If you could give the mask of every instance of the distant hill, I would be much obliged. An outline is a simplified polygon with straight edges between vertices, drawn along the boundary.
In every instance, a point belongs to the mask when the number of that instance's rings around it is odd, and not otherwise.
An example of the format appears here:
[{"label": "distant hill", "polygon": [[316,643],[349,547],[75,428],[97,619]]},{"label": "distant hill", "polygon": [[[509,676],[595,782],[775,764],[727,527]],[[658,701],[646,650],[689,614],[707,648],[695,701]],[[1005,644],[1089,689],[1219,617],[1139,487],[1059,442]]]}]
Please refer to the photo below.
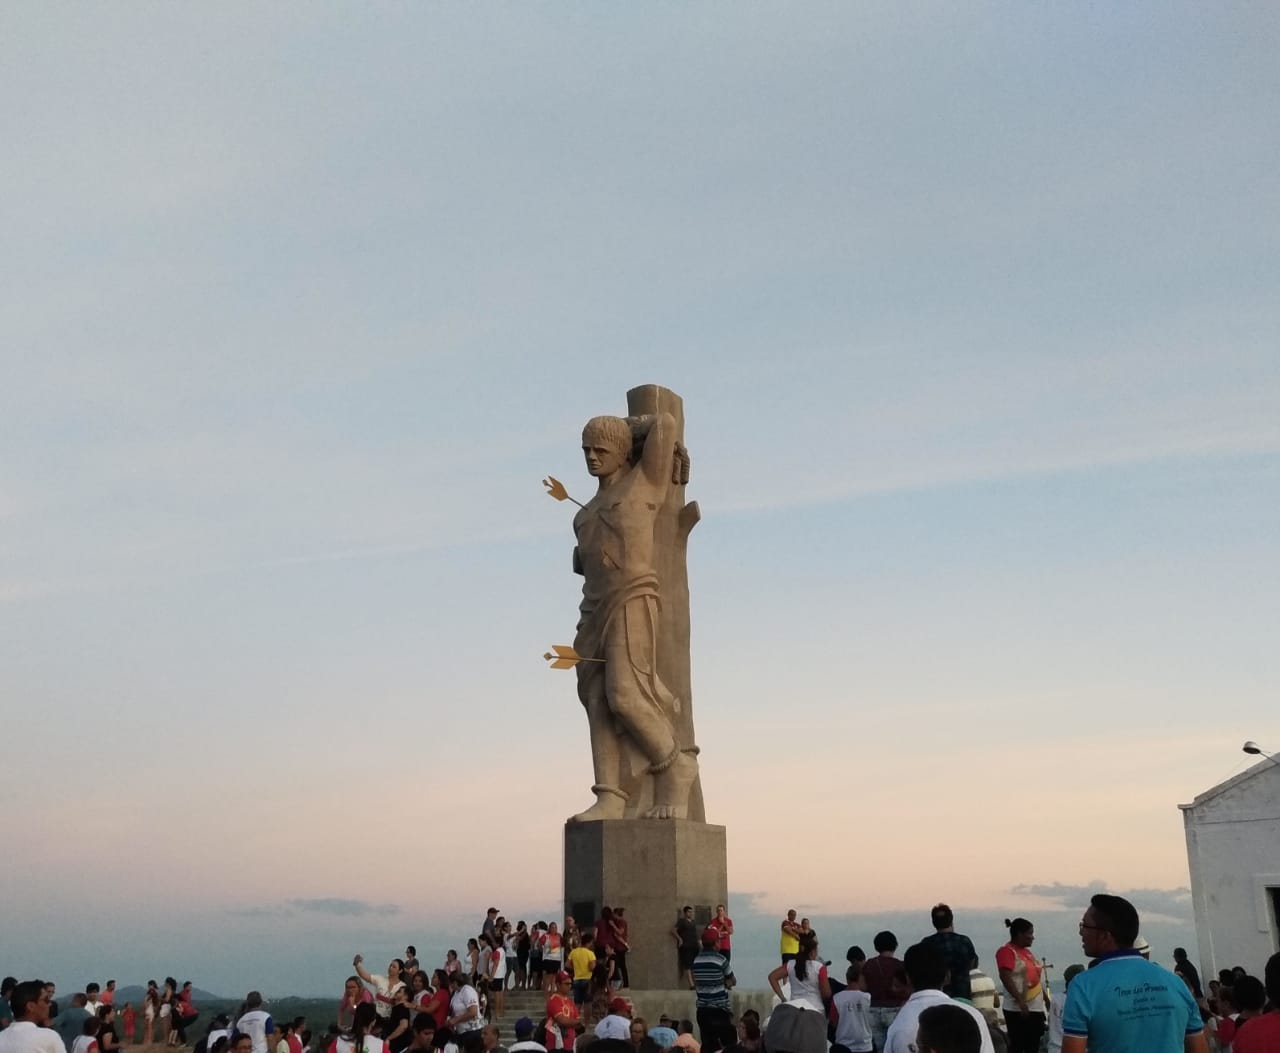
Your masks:
[{"label": "distant hill", "polygon": [[[132,1002],[136,1005],[141,1003],[146,993],[145,985],[136,984],[125,987],[117,987],[115,995],[116,1005],[122,1005],[126,1002]],[[220,1002],[233,1000],[211,993],[199,988],[192,987],[192,999],[198,1009],[201,1002],[215,1001]]]}]

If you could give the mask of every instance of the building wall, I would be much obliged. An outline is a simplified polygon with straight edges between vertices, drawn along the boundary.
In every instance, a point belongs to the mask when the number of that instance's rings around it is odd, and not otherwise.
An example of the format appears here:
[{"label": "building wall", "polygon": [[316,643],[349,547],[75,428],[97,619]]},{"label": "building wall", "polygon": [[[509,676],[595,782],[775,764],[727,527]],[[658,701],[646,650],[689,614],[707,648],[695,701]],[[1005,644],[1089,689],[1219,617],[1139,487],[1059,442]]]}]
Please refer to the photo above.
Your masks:
[{"label": "building wall", "polygon": [[1225,784],[1220,793],[1211,791],[1183,810],[1202,979],[1206,985],[1219,969],[1240,965],[1259,977],[1267,958],[1279,949],[1275,896],[1280,896],[1280,764],[1270,763]]}]

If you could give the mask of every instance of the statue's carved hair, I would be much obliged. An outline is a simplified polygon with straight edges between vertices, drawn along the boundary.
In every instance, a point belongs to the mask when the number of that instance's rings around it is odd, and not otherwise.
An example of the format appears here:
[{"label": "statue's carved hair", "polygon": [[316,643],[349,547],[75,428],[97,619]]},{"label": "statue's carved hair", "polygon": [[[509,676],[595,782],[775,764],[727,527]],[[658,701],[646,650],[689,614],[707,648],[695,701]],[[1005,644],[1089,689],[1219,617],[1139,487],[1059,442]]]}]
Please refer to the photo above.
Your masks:
[{"label": "statue's carved hair", "polygon": [[630,425],[625,419],[614,416],[597,416],[588,421],[583,430],[582,437],[584,445],[602,446],[618,452],[629,460],[632,452],[633,438]]}]

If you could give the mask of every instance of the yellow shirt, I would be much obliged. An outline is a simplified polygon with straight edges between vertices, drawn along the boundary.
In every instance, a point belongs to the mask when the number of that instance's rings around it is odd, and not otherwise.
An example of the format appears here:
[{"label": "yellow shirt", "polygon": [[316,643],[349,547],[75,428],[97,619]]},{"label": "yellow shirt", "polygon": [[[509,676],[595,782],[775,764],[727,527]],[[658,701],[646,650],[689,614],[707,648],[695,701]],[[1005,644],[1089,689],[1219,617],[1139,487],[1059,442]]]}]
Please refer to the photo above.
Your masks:
[{"label": "yellow shirt", "polygon": [[587,947],[578,947],[569,952],[568,961],[572,968],[573,977],[575,981],[585,981],[590,979],[596,962],[596,955]]},{"label": "yellow shirt", "polygon": [[798,954],[799,950],[799,938],[783,930],[780,934],[780,954]]}]

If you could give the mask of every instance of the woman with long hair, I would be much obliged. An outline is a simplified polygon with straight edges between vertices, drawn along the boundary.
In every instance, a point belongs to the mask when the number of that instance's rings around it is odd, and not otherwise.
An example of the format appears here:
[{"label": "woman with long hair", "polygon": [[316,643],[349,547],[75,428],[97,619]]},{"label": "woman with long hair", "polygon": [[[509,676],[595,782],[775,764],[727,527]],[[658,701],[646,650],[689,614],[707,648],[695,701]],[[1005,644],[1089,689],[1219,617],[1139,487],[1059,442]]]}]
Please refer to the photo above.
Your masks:
[{"label": "woman with long hair", "polygon": [[637,1053],[660,1053],[658,1045],[648,1034],[648,1026],[645,1018],[636,1016],[632,1018],[629,1031],[631,1044]]},{"label": "woman with long hair", "polygon": [[584,1015],[584,1022],[588,1028],[593,1028],[611,1012],[609,1007],[613,997],[609,966],[604,962],[598,962],[594,968],[589,982],[588,997]]},{"label": "woman with long hair", "polygon": [[386,975],[372,974],[363,966],[363,955],[357,954],[353,959],[353,967],[363,983],[373,988],[374,997],[373,1001],[378,1010],[378,1015],[384,1018],[389,1016],[397,992],[406,989],[404,973],[404,961],[399,958],[394,958],[388,963]]},{"label": "woman with long hair", "polygon": [[1046,995],[1042,981],[1042,965],[1030,949],[1034,939],[1034,925],[1026,918],[1004,919],[1010,934],[1010,940],[995,953],[998,975],[1004,989],[1004,1013],[1008,1034],[1009,1053],[1038,1053],[1041,1037],[1046,1029],[1047,1013]]},{"label": "woman with long hair", "polygon": [[594,950],[598,957],[603,958],[614,949],[614,931],[612,923],[613,917],[612,908],[604,906],[594,928]]},{"label": "woman with long hair", "polygon": [[775,1008],[770,1018],[764,1044],[771,1053],[827,1053],[827,1020],[824,1005],[832,996],[825,965],[818,958],[819,941],[811,931],[800,935],[798,956],[776,968],[767,976],[770,987],[780,1000],[784,997],[780,984],[785,978],[790,984],[790,998]]},{"label": "woman with long hair", "polygon": [[630,948],[628,940],[629,936],[628,923],[624,917],[625,907],[613,906],[610,924],[613,934],[612,939],[616,971],[616,975],[620,982],[620,989],[625,990],[629,988],[629,977],[627,959],[627,953]]},{"label": "woman with long hair", "polygon": [[408,1003],[417,1011],[421,1011],[430,994],[430,976],[424,971],[420,970],[411,974],[408,989]]},{"label": "woman with long hair", "polygon": [[103,1053],[119,1053],[120,1048],[120,1042],[114,1026],[113,1019],[114,1010],[111,1006],[101,1005],[96,1013],[98,1029],[97,1033],[98,1049]]},{"label": "woman with long hair", "polygon": [[161,1023],[161,1029],[165,1033],[167,1046],[172,1047],[177,1046],[177,1031],[174,1025],[174,1004],[176,1000],[177,982],[173,977],[166,977],[160,996],[159,1016]]},{"label": "woman with long hair", "polygon": [[490,1016],[502,1016],[504,1012],[507,963],[503,941],[501,937],[495,933],[489,940],[489,946],[486,952],[483,972],[486,980],[490,1006]]},{"label": "woman with long hair", "polygon": [[514,937],[514,943],[516,954],[515,989],[524,989],[528,984],[528,971],[530,954],[532,947],[532,939],[524,921],[520,920],[517,925]]},{"label": "woman with long hair", "polygon": [[738,1042],[731,1048],[736,1053],[764,1053],[764,1047],[759,1015],[756,1011],[749,1009],[743,1012],[737,1028]]},{"label": "woman with long hair", "polygon": [[543,990],[549,995],[554,994],[556,990],[556,976],[561,970],[564,957],[564,944],[556,922],[549,923],[542,945],[542,956]]},{"label": "woman with long hair", "polygon": [[480,948],[477,938],[468,938],[466,956],[463,968],[470,984],[474,986],[479,978],[480,974]]},{"label": "woman with long hair", "polygon": [[160,1002],[160,994],[156,980],[149,980],[143,1000],[144,1031],[143,1036],[143,1044],[149,1046],[153,1044],[155,1035],[155,1022],[159,1014]]},{"label": "woman with long hair", "polygon": [[347,1031],[339,1034],[329,1046],[327,1053],[383,1053],[384,1043],[374,1032],[377,1019],[376,1008],[372,1002],[364,1002],[356,1006],[352,1027]]},{"label": "woman with long hair", "polygon": [[423,1012],[430,1014],[434,1019],[438,1035],[444,1031],[445,1021],[449,1014],[449,1005],[451,994],[449,987],[449,975],[445,969],[437,969],[432,972],[430,994],[422,1005]]},{"label": "woman with long hair", "polygon": [[501,935],[502,947],[505,959],[505,987],[510,988],[515,984],[518,953],[516,947],[516,935],[512,926],[509,922],[504,925]]},{"label": "woman with long hair", "polygon": [[540,920],[531,927],[530,938],[529,970],[527,982],[527,987],[531,989],[540,989],[543,985],[542,965],[545,942],[546,924]]}]

